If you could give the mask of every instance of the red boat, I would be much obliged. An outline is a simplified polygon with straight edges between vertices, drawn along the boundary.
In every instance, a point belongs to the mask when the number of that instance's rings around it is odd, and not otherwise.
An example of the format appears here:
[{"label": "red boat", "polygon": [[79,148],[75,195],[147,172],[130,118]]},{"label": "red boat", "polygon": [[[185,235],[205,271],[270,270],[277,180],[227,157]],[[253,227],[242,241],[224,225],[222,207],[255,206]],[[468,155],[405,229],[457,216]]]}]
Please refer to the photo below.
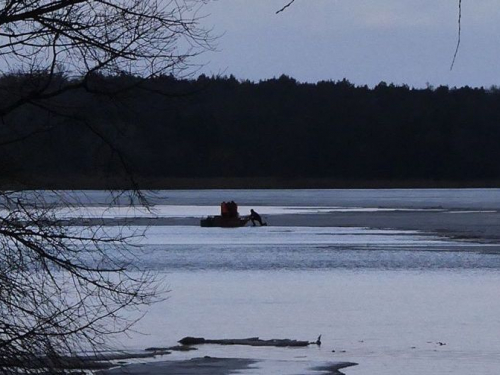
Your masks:
[{"label": "red boat", "polygon": [[219,215],[217,216],[210,216],[206,218],[201,219],[200,223],[202,227],[216,227],[231,228],[242,227],[246,225],[250,219],[250,216],[236,217],[224,217]]},{"label": "red boat", "polygon": [[238,212],[238,208],[237,204],[233,201],[229,202],[221,202],[221,215],[214,216],[210,216],[206,218],[201,219],[200,223],[201,227],[220,227],[229,228],[242,227],[246,225],[250,219],[250,216],[244,216],[240,217]]}]

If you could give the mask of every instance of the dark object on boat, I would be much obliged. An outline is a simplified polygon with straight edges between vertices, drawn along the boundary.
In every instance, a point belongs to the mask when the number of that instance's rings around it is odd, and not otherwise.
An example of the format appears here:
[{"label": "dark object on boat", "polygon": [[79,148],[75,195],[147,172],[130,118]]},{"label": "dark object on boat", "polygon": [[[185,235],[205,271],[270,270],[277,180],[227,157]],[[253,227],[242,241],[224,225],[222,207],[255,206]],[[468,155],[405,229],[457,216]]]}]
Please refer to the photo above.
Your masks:
[{"label": "dark object on boat", "polygon": [[258,337],[247,338],[243,339],[208,339],[197,337],[186,337],[178,341],[178,342],[183,345],[217,344],[222,345],[237,345],[260,346],[288,347],[304,347],[314,343],[308,341],[304,341],[285,339],[280,339],[262,340]]},{"label": "dark object on boat", "polygon": [[218,227],[231,228],[242,227],[246,225],[250,219],[246,216],[242,217],[231,217],[213,216],[209,216],[209,217],[201,219],[200,223],[202,227]]}]

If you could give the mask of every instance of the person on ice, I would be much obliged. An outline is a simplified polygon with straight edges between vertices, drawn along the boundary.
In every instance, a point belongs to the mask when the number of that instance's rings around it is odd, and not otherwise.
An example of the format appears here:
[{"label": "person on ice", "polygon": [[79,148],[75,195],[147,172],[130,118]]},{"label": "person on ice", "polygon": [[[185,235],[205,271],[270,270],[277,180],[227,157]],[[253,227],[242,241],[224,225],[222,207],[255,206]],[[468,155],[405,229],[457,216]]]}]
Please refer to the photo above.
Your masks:
[{"label": "person on ice", "polygon": [[253,226],[256,226],[255,221],[257,221],[260,225],[261,226],[265,226],[268,224],[263,222],[261,217],[257,212],[252,209],[251,210],[250,219],[252,222]]}]

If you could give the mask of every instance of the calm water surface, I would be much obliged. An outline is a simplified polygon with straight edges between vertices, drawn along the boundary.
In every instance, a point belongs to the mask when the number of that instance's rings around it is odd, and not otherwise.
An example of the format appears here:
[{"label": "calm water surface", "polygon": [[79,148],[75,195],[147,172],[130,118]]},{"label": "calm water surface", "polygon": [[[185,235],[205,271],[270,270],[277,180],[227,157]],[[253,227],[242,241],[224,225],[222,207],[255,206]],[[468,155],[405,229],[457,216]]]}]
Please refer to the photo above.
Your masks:
[{"label": "calm water surface", "polygon": [[[164,275],[171,291],[167,300],[152,307],[135,329],[141,332],[119,340],[125,347],[137,349],[146,347],[171,345],[184,336],[202,336],[208,338],[239,338],[257,336],[264,338],[288,338],[314,340],[322,333],[323,346],[298,349],[271,349],[240,347],[203,347],[195,354],[177,353],[168,358],[186,358],[194,356],[248,357],[266,360],[244,374],[300,374],[309,363],[339,360],[358,362],[359,366],[344,370],[346,374],[370,375],[465,374],[496,375],[500,374],[500,255],[488,252],[488,246],[410,231],[377,230],[362,228],[269,227],[265,228],[211,229],[188,226],[156,226],[148,229],[141,242],[143,247],[136,261],[140,268],[153,269]],[[362,209],[369,208],[495,210],[500,209],[500,190],[396,190],[204,191],[171,191],[152,194],[154,201],[165,215],[197,215],[209,206],[214,209],[219,201],[233,199],[242,205],[266,207],[271,212],[302,207]],[[93,205],[104,203],[108,198],[101,192],[86,193]]]},{"label": "calm water surface", "polygon": [[293,362],[289,372],[269,372],[269,363],[264,363],[262,368],[254,373],[284,373],[297,374],[304,362],[330,361],[334,360],[359,362],[360,366],[346,370],[346,374],[498,374],[500,367],[500,345],[498,334],[500,327],[500,300],[498,296],[499,274],[495,272],[469,270],[428,272],[416,271],[343,270],[337,269],[328,271],[233,271],[177,272],[167,274],[172,291],[166,303],[154,306],[138,327],[151,335],[134,337],[131,342],[145,346],[174,344],[175,340],[190,335],[217,338],[248,337],[314,339],[321,333],[323,346],[304,349],[265,349],[242,347],[202,347],[196,355],[247,357]]},{"label": "calm water surface", "polygon": [[[210,338],[241,338],[245,337],[314,339],[320,334],[324,335],[322,348],[292,349],[265,349],[241,347],[202,347],[195,356],[246,357],[264,359],[257,369],[242,373],[267,374],[299,374],[310,363],[335,360],[359,362],[360,366],[345,370],[346,374],[385,374],[389,375],[414,374],[498,374],[500,367],[500,297],[500,255],[461,250],[462,243],[406,232],[337,228],[287,228],[290,232],[281,234],[281,241],[273,234],[262,231],[255,245],[248,240],[237,246],[233,242],[242,241],[240,230],[218,233],[203,233],[201,229],[167,227],[166,234],[178,229],[178,234],[168,238],[169,245],[161,245],[162,235],[152,233],[145,248],[146,255],[140,261],[141,267],[159,270],[164,274],[171,290],[168,300],[152,308],[136,329],[149,335],[135,335],[127,344],[131,348],[168,345],[185,336],[200,336]],[[174,358],[186,356],[178,353]],[[269,227],[267,231],[280,229]]]}]

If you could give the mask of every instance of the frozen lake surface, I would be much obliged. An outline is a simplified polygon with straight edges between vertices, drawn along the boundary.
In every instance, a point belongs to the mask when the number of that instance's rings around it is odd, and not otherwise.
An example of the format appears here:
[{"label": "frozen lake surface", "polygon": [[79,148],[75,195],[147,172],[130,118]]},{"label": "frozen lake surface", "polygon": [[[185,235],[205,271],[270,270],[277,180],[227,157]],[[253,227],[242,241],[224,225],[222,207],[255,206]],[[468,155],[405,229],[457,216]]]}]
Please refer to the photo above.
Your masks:
[{"label": "frozen lake surface", "polygon": [[[186,205],[163,205],[159,204],[148,208],[139,207],[117,206],[110,207],[104,206],[79,206],[68,208],[66,207],[55,210],[59,218],[103,218],[107,219],[122,218],[182,218],[191,217],[198,218],[220,214],[220,206],[208,205],[204,206]],[[442,209],[402,208],[348,207],[316,207],[304,206],[300,207],[276,206],[239,206],[238,209],[241,215],[249,215],[252,208],[263,215],[306,214],[323,214],[341,212],[358,212],[362,213],[379,212],[413,212],[417,211],[436,212],[446,211]],[[494,212],[496,211],[456,211],[460,212]]]},{"label": "frozen lake surface", "polygon": [[[461,208],[483,210],[500,209],[500,189],[328,189],[262,190],[229,189],[225,190],[164,190],[144,193],[152,205],[213,206],[225,200],[235,200],[239,205],[258,206],[274,206],[295,207],[299,206],[320,207],[407,208],[432,208],[457,209]],[[128,205],[132,201],[138,201],[128,193],[114,194],[104,191],[66,191],[60,192],[44,191],[43,196],[47,203],[61,203],[61,201],[87,206],[117,204]],[[34,194],[28,192],[24,194]]]},{"label": "frozen lake surface", "polygon": [[147,346],[173,345],[177,339],[187,336],[200,336],[210,338],[241,338],[245,337],[315,339],[321,332],[323,345],[299,349],[201,346],[197,352],[187,354],[175,354],[171,359],[198,356],[235,357],[264,359],[257,370],[241,372],[249,374],[303,374],[307,364],[330,361],[350,361],[360,363],[357,367],[346,369],[345,374],[374,375],[467,374],[497,375],[500,367],[500,344],[498,334],[500,327],[500,301],[498,297],[499,273],[484,270],[392,271],[360,268],[347,270],[343,269],[291,271],[225,271],[171,272],[166,276],[171,289],[170,298],[163,304],[154,306],[137,328],[149,336],[134,335],[128,344]]},{"label": "frozen lake surface", "polygon": [[[135,251],[135,265],[142,269],[155,270],[163,276],[170,290],[168,299],[151,307],[130,337],[120,337],[115,344],[133,349],[173,345],[184,336],[202,336],[208,338],[240,338],[258,336],[264,339],[287,338],[313,341],[322,333],[323,346],[297,349],[205,346],[192,353],[175,353],[161,360],[209,356],[252,358],[263,360],[241,374],[303,374],[308,365],[331,361],[355,361],[360,365],[343,370],[346,374],[371,375],[473,374],[497,375],[500,370],[500,255],[492,243],[484,244],[470,237],[466,240],[430,231],[376,229],[357,226],[307,226],[310,215],[372,214],[398,212],[430,215],[437,224],[443,215],[457,216],[466,214],[475,220],[481,215],[496,215],[500,207],[500,189],[389,189],[385,190],[260,190],[162,191],[148,194],[153,204],[151,211],[121,207],[104,207],[111,199],[106,192],[65,193],[65,199],[76,204],[74,210],[59,212],[68,217],[80,216],[114,218],[147,217],[198,217],[217,213],[220,201],[234,200],[241,205],[240,212],[255,208],[272,222],[272,215],[295,214],[298,225],[227,229],[180,225],[131,226],[123,228],[124,233],[145,233],[132,241],[143,246]],[[60,204],[55,195],[46,191],[45,198],[48,203]],[[130,203],[130,196],[124,195],[115,201],[124,205]],[[488,221],[489,232],[495,232],[500,223]],[[111,226],[104,229],[112,232],[119,229]]]}]

